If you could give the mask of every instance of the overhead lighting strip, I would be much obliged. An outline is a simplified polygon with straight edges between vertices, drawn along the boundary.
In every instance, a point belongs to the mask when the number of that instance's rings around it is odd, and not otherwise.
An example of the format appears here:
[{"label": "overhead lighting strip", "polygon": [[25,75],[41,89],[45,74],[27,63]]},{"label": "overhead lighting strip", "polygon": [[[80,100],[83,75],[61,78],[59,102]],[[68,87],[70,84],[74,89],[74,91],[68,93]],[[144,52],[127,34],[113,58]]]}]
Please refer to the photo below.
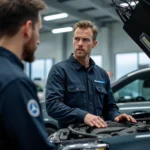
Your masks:
[{"label": "overhead lighting strip", "polygon": [[66,13],[61,13],[59,14],[52,15],[46,16],[45,15],[44,20],[47,21],[53,20],[60,19],[68,17],[68,14]]},{"label": "overhead lighting strip", "polygon": [[56,34],[59,33],[70,32],[74,29],[71,27],[63,27],[65,28],[60,28],[54,29],[53,28],[52,33]]}]

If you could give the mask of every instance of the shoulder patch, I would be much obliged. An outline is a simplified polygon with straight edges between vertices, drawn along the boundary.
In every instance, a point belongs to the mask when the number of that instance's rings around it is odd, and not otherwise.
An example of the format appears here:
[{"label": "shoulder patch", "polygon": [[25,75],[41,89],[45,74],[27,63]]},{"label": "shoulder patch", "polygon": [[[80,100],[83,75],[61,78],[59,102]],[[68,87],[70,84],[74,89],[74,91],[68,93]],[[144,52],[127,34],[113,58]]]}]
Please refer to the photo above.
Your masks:
[{"label": "shoulder patch", "polygon": [[38,117],[40,114],[40,109],[38,104],[36,100],[32,99],[28,101],[27,105],[27,109],[29,113],[32,117]]}]

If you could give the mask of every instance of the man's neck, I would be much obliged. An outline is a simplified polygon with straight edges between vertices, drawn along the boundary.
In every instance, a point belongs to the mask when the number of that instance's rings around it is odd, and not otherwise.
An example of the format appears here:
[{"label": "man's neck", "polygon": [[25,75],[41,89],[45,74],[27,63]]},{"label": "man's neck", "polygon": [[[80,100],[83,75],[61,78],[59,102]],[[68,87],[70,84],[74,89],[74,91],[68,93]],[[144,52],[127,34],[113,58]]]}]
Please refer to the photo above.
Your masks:
[{"label": "man's neck", "polygon": [[86,67],[84,68],[88,68],[90,65],[90,61],[89,63],[90,57],[84,57],[86,58],[79,57],[75,57],[77,56],[73,55],[78,62],[84,66]]},{"label": "man's neck", "polygon": [[[20,40],[17,40],[13,38],[1,38],[0,41],[0,46],[5,48],[14,54],[21,60],[22,58],[21,59],[22,53],[21,48],[22,50],[21,43],[20,45],[21,41]],[[20,41],[20,43],[18,42]]]}]

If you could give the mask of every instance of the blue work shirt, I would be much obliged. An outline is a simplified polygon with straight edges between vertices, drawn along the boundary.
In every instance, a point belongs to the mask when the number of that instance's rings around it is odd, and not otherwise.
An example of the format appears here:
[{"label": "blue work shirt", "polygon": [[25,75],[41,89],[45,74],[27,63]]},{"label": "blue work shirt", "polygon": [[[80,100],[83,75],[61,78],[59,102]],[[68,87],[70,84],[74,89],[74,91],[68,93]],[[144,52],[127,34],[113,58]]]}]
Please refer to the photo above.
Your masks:
[{"label": "blue work shirt", "polygon": [[12,53],[6,49],[0,47],[0,150],[54,150],[54,145],[50,143],[47,139],[47,135],[41,112],[39,101],[37,95],[35,86],[30,79],[29,80],[23,71],[23,65],[19,59]]},{"label": "blue work shirt", "polygon": [[110,84],[109,78],[107,74],[103,69],[96,65],[92,59],[90,59],[90,67],[87,69],[76,60],[72,53],[68,60],[66,60],[54,65],[51,69],[48,78],[46,88],[46,106],[48,114],[59,122],[60,128],[66,127],[70,124],[75,123],[83,123],[85,115],[89,113],[102,117],[106,120],[114,120],[114,118],[120,114],[117,107],[115,102]]}]

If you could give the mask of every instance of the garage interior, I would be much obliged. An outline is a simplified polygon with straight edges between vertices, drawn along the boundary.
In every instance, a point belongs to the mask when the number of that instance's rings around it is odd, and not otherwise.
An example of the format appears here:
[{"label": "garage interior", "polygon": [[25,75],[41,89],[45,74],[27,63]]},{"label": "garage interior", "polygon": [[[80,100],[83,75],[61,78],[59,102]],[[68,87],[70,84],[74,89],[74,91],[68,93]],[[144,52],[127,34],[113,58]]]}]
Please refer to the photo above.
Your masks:
[{"label": "garage interior", "polygon": [[[97,39],[98,43],[97,47],[92,50],[92,57],[96,63],[96,64],[105,69],[108,73],[110,77],[111,82],[115,81],[124,75],[132,71],[139,69],[144,68],[149,66],[149,59],[146,55],[141,49],[127,34],[123,29],[123,24],[121,20],[117,14],[114,6],[111,0],[49,0],[44,0],[47,4],[48,8],[42,13],[43,27],[40,33],[40,44],[37,49],[35,55],[35,61],[31,64],[25,63],[25,71],[30,78],[36,83],[40,84],[44,91],[45,89],[45,85],[49,71],[53,64],[57,63],[69,57],[73,50],[72,42],[73,32],[71,32],[73,25],[77,22],[81,20],[89,20],[93,22],[98,26],[99,32]],[[63,33],[54,33],[55,29],[59,28],[63,28]],[[126,7],[127,4],[122,2],[118,0],[118,4]],[[54,19],[58,14],[64,16],[64,18]],[[69,28],[69,32],[64,32],[65,28]],[[47,16],[51,16],[50,17],[48,22]],[[136,5],[133,2],[132,5]]]}]

